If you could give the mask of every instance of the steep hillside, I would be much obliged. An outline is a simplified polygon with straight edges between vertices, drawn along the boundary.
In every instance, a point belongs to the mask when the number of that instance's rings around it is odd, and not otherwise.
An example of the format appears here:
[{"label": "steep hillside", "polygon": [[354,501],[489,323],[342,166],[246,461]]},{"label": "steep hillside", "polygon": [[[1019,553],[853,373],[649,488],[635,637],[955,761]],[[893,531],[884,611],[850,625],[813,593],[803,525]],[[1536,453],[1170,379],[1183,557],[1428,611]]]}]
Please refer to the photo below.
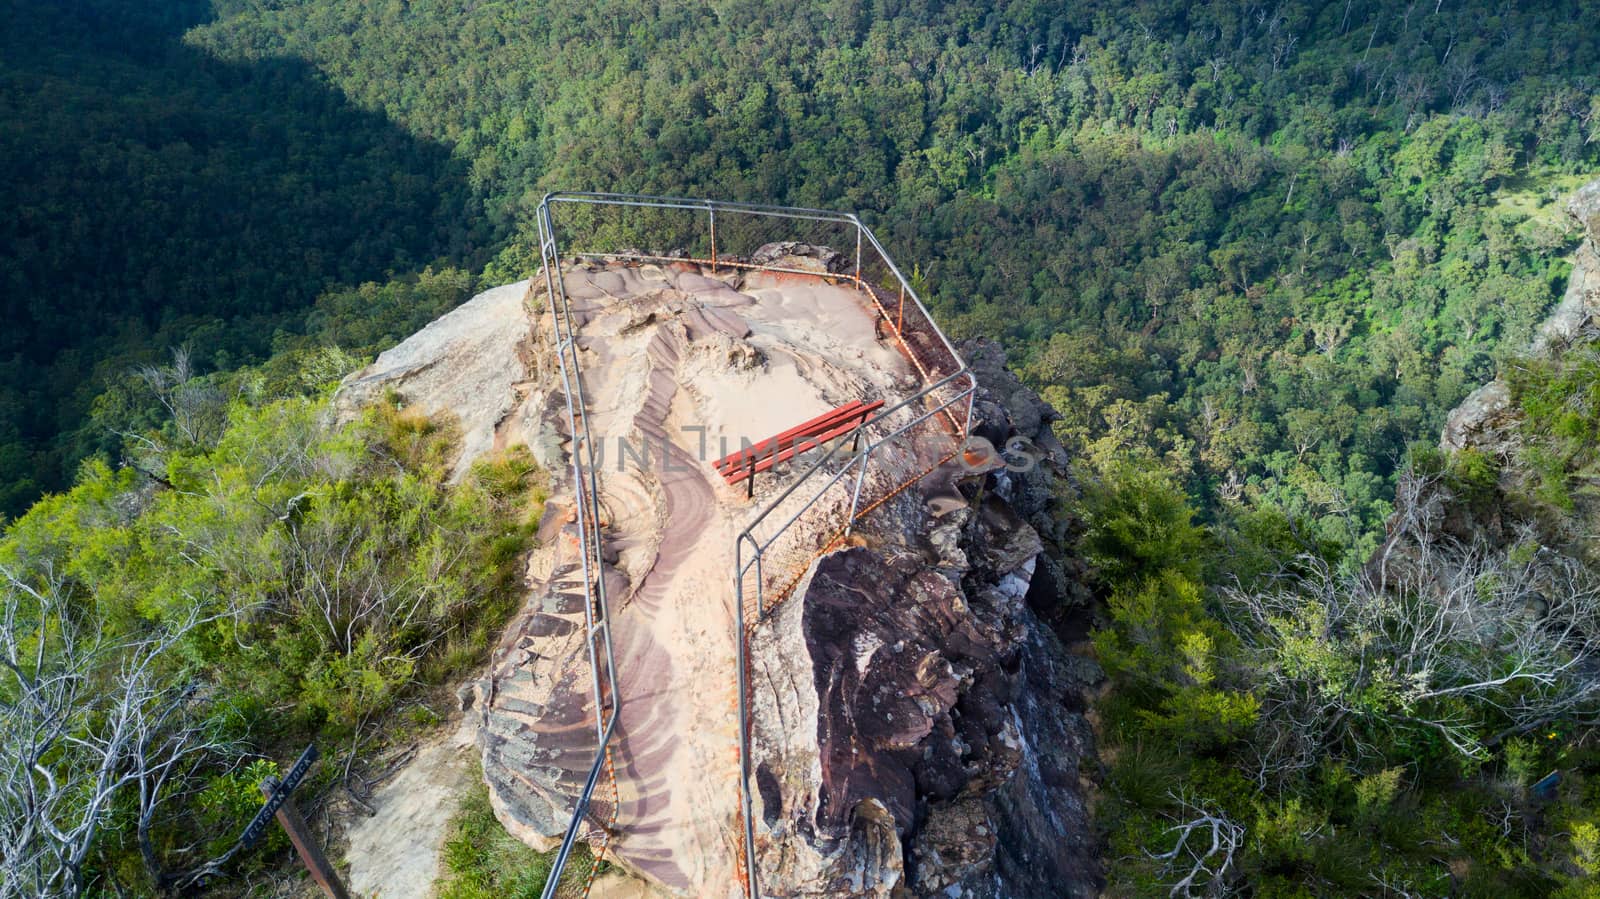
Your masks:
[{"label": "steep hillside", "polygon": [[[863,210],[924,279],[940,314],[964,335],[1001,338],[1028,382],[1067,413],[1057,432],[1096,461],[1134,451],[1177,473],[1212,516],[1240,502],[1284,507],[1365,553],[1388,511],[1395,460],[1493,369],[1499,345],[1521,346],[1559,293],[1568,236],[1549,214],[1550,191],[1595,165],[1594,116],[1584,75],[1600,64],[1586,31],[1562,26],[1593,16],[1588,4],[1277,4],[1104,3],[744,4],[389,2],[338,0],[283,4],[233,0],[135,9],[116,0],[21,5],[2,61],[12,97],[5,189],[22,211],[7,247],[16,346],[0,346],[0,470],[13,515],[42,489],[62,486],[84,453],[116,459],[122,438],[158,415],[139,391],[93,406],[94,395],[129,369],[185,342],[204,371],[260,359],[303,334],[367,352],[343,330],[301,314],[320,291],[347,298],[362,280],[405,276],[441,256],[477,268],[496,254],[489,280],[502,284],[530,273],[532,208],[548,188],[627,189]],[[392,343],[421,323],[378,330]]]},{"label": "steep hillside", "polygon": [[1485,540],[1501,546],[1531,540],[1600,567],[1600,437],[1600,301],[1600,183],[1596,181],[1579,190],[1565,207],[1585,236],[1578,249],[1565,296],[1527,351],[1510,359],[1500,377],[1475,391],[1449,418],[1439,444],[1448,455],[1433,487],[1408,503],[1430,509],[1438,532],[1462,541]]},{"label": "steep hillside", "polygon": [[1315,542],[1293,521],[1244,518],[1231,529],[1194,527],[1180,497],[1158,479],[1125,471],[1087,490],[1087,545],[1110,597],[1095,645],[1114,687],[1098,705],[1109,773],[1101,818],[1111,842],[1111,879],[1125,895],[1157,894],[1173,884],[1278,895],[1399,893],[1589,897],[1600,865],[1600,731],[1600,567],[1596,489],[1600,359],[1595,259],[1600,182],[1579,190],[1567,208],[1584,234],[1566,297],[1531,345],[1449,417],[1440,449],[1421,444],[1403,471],[1383,542],[1354,570],[1338,571],[1338,548]]}]

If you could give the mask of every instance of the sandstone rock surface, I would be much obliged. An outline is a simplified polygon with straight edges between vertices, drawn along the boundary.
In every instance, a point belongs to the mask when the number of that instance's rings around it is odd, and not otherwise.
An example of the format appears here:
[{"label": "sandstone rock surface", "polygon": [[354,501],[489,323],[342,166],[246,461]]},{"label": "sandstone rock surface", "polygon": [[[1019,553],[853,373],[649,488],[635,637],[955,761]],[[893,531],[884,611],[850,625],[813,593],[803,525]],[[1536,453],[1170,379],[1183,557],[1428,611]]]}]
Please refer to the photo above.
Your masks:
[{"label": "sandstone rock surface", "polygon": [[[951,461],[882,505],[841,550],[818,558],[787,602],[751,632],[757,858],[762,894],[770,896],[1087,896],[1098,887],[1093,838],[1077,770],[1093,754],[1091,733],[1079,712],[1095,667],[1068,654],[1030,607],[1030,598],[1052,605],[1076,587],[1076,564],[1049,551],[1064,535],[1050,508],[1063,457],[1048,430],[1053,413],[1004,370],[1004,356],[991,346],[973,352],[982,382],[975,418],[995,444],[1039,454],[1037,466],[972,474]],[[609,847],[606,895],[735,896],[740,855],[732,576],[734,534],[799,468],[789,463],[758,480],[754,505],[716,476],[711,460],[852,399],[883,399],[891,406],[922,383],[901,350],[875,333],[873,311],[858,292],[818,277],[708,270],[676,263],[571,266],[562,273],[576,324],[605,522],[602,576],[610,598],[621,713],[611,784],[599,788],[589,817],[617,834]],[[524,282],[482,293],[348,379],[337,400],[342,415],[394,390],[406,404],[455,417],[465,440],[456,472],[493,449],[527,443],[550,474],[552,490],[527,569],[525,606],[507,628],[470,712],[497,816],[528,844],[547,849],[562,833],[597,746],[586,633],[584,572],[572,517],[571,434],[551,345],[552,323],[541,285]],[[867,479],[868,492],[936,462],[949,448],[923,441],[882,459]],[[785,244],[764,248],[769,264],[833,272],[844,257],[825,248]],[[800,519],[801,528],[827,526],[840,509],[834,496]]]},{"label": "sandstone rock surface", "polygon": [[532,374],[532,319],[524,304],[530,282],[520,281],[481,293],[381,355],[371,364],[347,378],[338,391],[335,409],[345,418],[393,391],[431,415],[445,415],[455,420],[461,430],[461,447],[454,471],[458,478],[475,459],[498,446],[529,442],[530,436],[517,430],[513,415],[527,395],[523,388]]}]

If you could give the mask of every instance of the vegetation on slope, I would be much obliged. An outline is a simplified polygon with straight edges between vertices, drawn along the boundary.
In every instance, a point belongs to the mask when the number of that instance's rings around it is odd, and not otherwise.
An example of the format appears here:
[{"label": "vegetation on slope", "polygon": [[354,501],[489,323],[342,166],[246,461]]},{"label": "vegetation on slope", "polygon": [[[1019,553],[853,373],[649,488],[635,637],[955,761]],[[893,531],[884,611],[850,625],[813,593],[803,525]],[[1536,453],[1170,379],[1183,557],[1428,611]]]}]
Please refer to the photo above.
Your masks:
[{"label": "vegetation on slope", "polygon": [[298,370],[299,389],[275,391],[267,371],[250,369],[228,378],[186,378],[175,368],[150,379],[172,412],[159,428],[137,434],[138,468],[86,464],[74,489],[41,502],[0,536],[0,864],[0,896],[78,895],[88,891],[180,889],[207,874],[232,875],[256,862],[226,854],[259,801],[260,760],[289,758],[314,739],[329,758],[308,794],[347,786],[393,711],[422,685],[440,683],[480,663],[517,597],[517,561],[529,541],[539,502],[536,472],[523,451],[485,460],[459,485],[446,482],[453,437],[448,426],[384,404],[347,426],[330,424],[326,372],[309,363]]},{"label": "vegetation on slope", "polygon": [[[1095,635],[1095,647],[1111,678],[1112,692],[1097,705],[1107,767],[1099,818],[1107,836],[1111,895],[1190,895],[1322,896],[1329,895],[1594,896],[1600,800],[1600,753],[1591,724],[1600,704],[1592,674],[1600,628],[1600,580],[1580,567],[1540,562],[1524,548],[1451,547],[1411,560],[1408,575],[1338,575],[1284,523],[1254,532],[1279,536],[1257,544],[1290,564],[1207,591],[1203,568],[1224,562],[1219,531],[1196,526],[1175,484],[1123,471],[1087,491],[1088,545],[1110,590],[1107,622]],[[1554,770],[1560,783],[1536,790],[1534,785]]]},{"label": "vegetation on slope", "polygon": [[[542,893],[551,870],[553,853],[538,853],[509,834],[495,817],[487,787],[479,777],[451,820],[450,830],[443,847],[443,864],[445,872],[434,888],[439,899],[537,899]],[[587,872],[594,864],[587,845],[578,843],[569,859],[568,877],[576,876],[572,872]]]},{"label": "vegetation on slope", "polygon": [[491,217],[510,234],[497,270],[523,272],[531,265],[531,202],[547,188],[634,190],[864,209],[904,262],[919,264],[937,309],[956,331],[1004,337],[1033,383],[1073,417],[1063,430],[1079,443],[1148,454],[1176,470],[1209,511],[1219,495],[1286,506],[1342,541],[1370,534],[1387,512],[1394,469],[1412,438],[1437,430],[1447,409],[1492,373],[1497,345],[1521,345],[1562,284],[1569,234],[1541,214],[1542,187],[1594,164],[1592,93],[1576,75],[1600,63],[1600,49],[1583,30],[1560,27],[1592,13],[1583,3],[1515,9],[1471,3],[1412,8],[1378,2],[1285,5],[1148,3],[724,4],[643,7],[636,3],[477,4],[451,0],[401,6],[361,0],[283,7],[229,2],[190,41],[241,63],[280,52],[311,60],[353,98],[467,157]]},{"label": "vegetation on slope", "polygon": [[[185,341],[205,371],[265,356],[272,333],[304,334],[300,311],[329,283],[349,284],[432,259],[498,251],[489,278],[523,277],[532,265],[533,206],[546,188],[635,190],[863,209],[905,263],[919,263],[934,304],[956,331],[1004,336],[1034,384],[1071,415],[1063,434],[1083,446],[1144,453],[1176,471],[1210,514],[1219,498],[1285,506],[1338,540],[1363,539],[1382,519],[1403,447],[1492,371],[1498,345],[1521,343],[1562,284],[1569,233],[1546,213],[1547,189],[1594,167],[1596,118],[1584,75],[1600,62],[1582,1],[1519,9],[1473,2],[1412,8],[1368,0],[1340,4],[1032,3],[639,4],[628,0],[535,4],[329,0],[288,5],[227,0],[150,13],[105,0],[33,9],[8,36],[6,70],[18,98],[6,182],[26,212],[7,263],[22,324],[8,353],[0,441],[11,512],[65,478],[57,460],[117,451],[115,436],[81,422],[91,396],[135,360]],[[83,320],[99,323],[91,342],[62,329]],[[92,147],[100,163],[55,152],[58,146]],[[30,39],[44,29],[77,37],[64,43]],[[241,198],[218,182],[267,192]],[[64,113],[110,105],[100,118]]]},{"label": "vegetation on slope", "polygon": [[84,421],[97,393],[124,379],[130,367],[160,362],[171,347],[186,346],[203,370],[229,369],[268,357],[278,336],[304,332],[304,310],[329,287],[382,279],[440,260],[472,260],[488,229],[470,201],[461,167],[445,147],[417,139],[377,113],[357,109],[304,61],[281,57],[238,66],[180,42],[181,34],[210,13],[206,0],[142,3],[119,0],[7,3],[0,41],[0,202],[0,320],[0,515],[16,516],[42,491],[69,486],[78,460],[89,454],[116,458],[118,437]]},{"label": "vegetation on slope", "polygon": [[1600,532],[1600,346],[1587,342],[1561,352],[1550,358],[1520,360],[1506,371],[1518,417],[1520,444],[1517,448],[1516,469],[1528,472],[1528,482],[1520,490],[1555,528],[1574,547],[1589,553],[1591,562],[1600,563],[1600,545],[1595,544],[1594,535]]}]

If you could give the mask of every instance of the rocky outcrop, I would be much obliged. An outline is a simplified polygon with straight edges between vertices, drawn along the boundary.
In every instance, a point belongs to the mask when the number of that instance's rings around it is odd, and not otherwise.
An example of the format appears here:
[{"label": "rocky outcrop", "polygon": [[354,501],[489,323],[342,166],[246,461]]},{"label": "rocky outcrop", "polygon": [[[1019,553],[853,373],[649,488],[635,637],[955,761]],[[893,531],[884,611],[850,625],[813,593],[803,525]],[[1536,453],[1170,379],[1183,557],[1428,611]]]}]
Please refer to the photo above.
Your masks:
[{"label": "rocky outcrop", "polygon": [[1574,256],[1573,267],[1563,299],[1539,330],[1533,348],[1534,353],[1543,354],[1577,341],[1594,339],[1596,326],[1600,324],[1600,252],[1596,246],[1596,235],[1600,235],[1600,181],[1595,181],[1580,189],[1568,203],[1568,211],[1580,226],[1585,237]]},{"label": "rocky outcrop", "polygon": [[380,354],[374,362],[346,378],[335,397],[336,414],[347,419],[388,394],[395,393],[403,403],[414,403],[425,414],[448,417],[460,428],[459,452],[453,471],[458,478],[478,456],[513,443],[534,443],[537,435],[525,432],[523,426],[539,411],[526,407],[527,385],[538,367],[531,353],[533,320],[524,304],[530,282],[522,281],[488,290],[441,317],[400,344]]},{"label": "rocky outcrop", "polygon": [[750,255],[748,262],[755,265],[814,272],[821,274],[838,274],[853,268],[854,262],[843,254],[830,248],[790,241],[765,244]]},{"label": "rocky outcrop", "polygon": [[1041,554],[1030,594],[1031,607],[1054,625],[1065,615],[1085,613],[1091,602],[1086,561],[1065,549],[1076,545],[1083,525],[1063,500],[1078,496],[1078,488],[1068,464],[1068,456],[1051,426],[1061,416],[1009,370],[1004,348],[995,341],[979,338],[963,342],[959,349],[979,383],[973,407],[973,435],[984,439],[1007,455],[1008,466],[992,474],[993,489],[1056,551]]},{"label": "rocky outcrop", "polygon": [[820,558],[797,593],[752,638],[753,723],[758,857],[763,893],[775,896],[855,896],[1048,897],[1096,895],[1099,886],[1096,852],[1078,768],[1094,758],[1092,733],[1082,714],[1085,690],[1101,677],[1092,662],[1070,655],[1029,606],[1028,596],[1046,564],[1065,570],[1045,552],[1045,542],[1012,502],[1043,516],[1048,508],[1050,468],[1063,460],[1047,429],[1053,412],[1003,372],[1003,356],[980,346],[973,362],[984,388],[978,405],[985,435],[999,446],[1025,435],[1048,456],[1035,468],[953,479],[967,504],[936,519],[917,503],[895,504],[868,522],[858,544]]},{"label": "rocky outcrop", "polygon": [[[1033,608],[1058,609],[1081,593],[1081,563],[1059,555],[1076,525],[1055,513],[1067,459],[1049,429],[1055,413],[1010,375],[999,347],[981,342],[963,348],[980,380],[974,424],[1007,462],[975,472],[949,463],[875,509],[843,549],[817,559],[788,600],[751,635],[753,778],[760,887],[767,896],[1088,896],[1098,888],[1094,841],[1078,770],[1094,754],[1082,694],[1100,676],[1092,664],[1069,654]],[[732,546],[753,511],[788,485],[793,464],[757,479],[755,504],[725,484],[708,463],[748,439],[761,439],[852,399],[884,399],[891,407],[923,382],[901,347],[875,330],[872,304],[837,279],[638,262],[571,266],[563,274],[578,334],[589,428],[599,442],[604,565],[618,673],[619,735],[583,836],[610,828],[606,859],[655,895],[738,895],[739,837]],[[457,472],[496,448],[525,442],[549,473],[551,490],[526,575],[526,598],[471,699],[479,751],[497,815],[513,834],[541,849],[559,839],[598,746],[587,648],[586,593],[570,484],[572,437],[549,337],[552,329],[542,283],[490,290],[433,324],[346,381],[337,403],[345,416],[392,391],[407,405],[454,418],[465,437]],[[921,470],[954,448],[930,423],[928,439],[874,465],[869,486]],[[764,264],[824,273],[840,271],[845,257],[823,247],[775,243],[757,254]],[[797,527],[837,527],[837,509],[822,504]],[[821,540],[800,545],[796,572]]]},{"label": "rocky outcrop", "polygon": [[[1600,180],[1582,187],[1568,203],[1567,210],[1581,228],[1584,236],[1574,255],[1573,266],[1563,298],[1539,329],[1529,353],[1534,356],[1551,356],[1576,343],[1588,343],[1600,338],[1600,231]],[[1501,458],[1509,458],[1514,450],[1515,413],[1512,407],[1510,390],[1503,380],[1498,379],[1477,390],[1450,414],[1441,438],[1441,446],[1448,450],[1474,449]]]},{"label": "rocky outcrop", "polygon": [[[1578,507],[1565,513],[1529,499],[1530,467],[1523,455],[1522,414],[1507,382],[1498,378],[1474,391],[1449,415],[1439,443],[1447,452],[1473,451],[1487,456],[1497,476],[1496,483],[1474,485],[1471,496],[1450,478],[1403,482],[1390,525],[1391,536],[1379,550],[1374,563],[1401,564],[1416,554],[1416,533],[1465,545],[1503,547],[1530,540],[1542,546],[1581,557],[1595,552],[1588,520],[1600,520],[1600,512],[1586,496],[1573,497]],[[1568,203],[1568,211],[1585,234],[1574,256],[1574,264],[1564,297],[1540,328],[1526,355],[1534,359],[1557,359],[1574,348],[1600,341],[1600,180],[1581,188]]]},{"label": "rocky outcrop", "polygon": [[1503,381],[1495,380],[1475,390],[1451,412],[1441,437],[1441,447],[1454,451],[1470,448],[1490,449],[1498,455],[1510,444],[1515,423],[1511,410],[1512,398],[1510,389]]}]

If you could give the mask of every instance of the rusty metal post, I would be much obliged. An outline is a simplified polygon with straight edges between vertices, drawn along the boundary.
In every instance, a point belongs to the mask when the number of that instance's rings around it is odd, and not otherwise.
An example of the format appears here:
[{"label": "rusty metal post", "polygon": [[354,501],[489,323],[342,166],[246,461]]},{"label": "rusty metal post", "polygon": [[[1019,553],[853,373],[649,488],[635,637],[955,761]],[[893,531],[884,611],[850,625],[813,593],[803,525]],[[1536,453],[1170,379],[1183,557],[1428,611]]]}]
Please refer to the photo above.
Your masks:
[{"label": "rusty metal post", "polygon": [[[294,848],[317,884],[330,899],[352,899],[332,865],[321,850],[307,824],[291,799],[285,801],[276,812],[276,818],[287,834]],[[260,789],[265,799],[271,799],[279,784],[278,777],[268,777],[261,782]]]},{"label": "rusty metal post", "polygon": [[905,284],[901,280],[899,291],[899,308],[898,313],[897,334],[903,335],[904,306],[905,302]]},{"label": "rusty metal post", "polygon": [[747,459],[748,466],[747,487],[747,499],[753,499],[754,484],[756,471],[755,469],[756,465],[754,453],[751,453]]}]

